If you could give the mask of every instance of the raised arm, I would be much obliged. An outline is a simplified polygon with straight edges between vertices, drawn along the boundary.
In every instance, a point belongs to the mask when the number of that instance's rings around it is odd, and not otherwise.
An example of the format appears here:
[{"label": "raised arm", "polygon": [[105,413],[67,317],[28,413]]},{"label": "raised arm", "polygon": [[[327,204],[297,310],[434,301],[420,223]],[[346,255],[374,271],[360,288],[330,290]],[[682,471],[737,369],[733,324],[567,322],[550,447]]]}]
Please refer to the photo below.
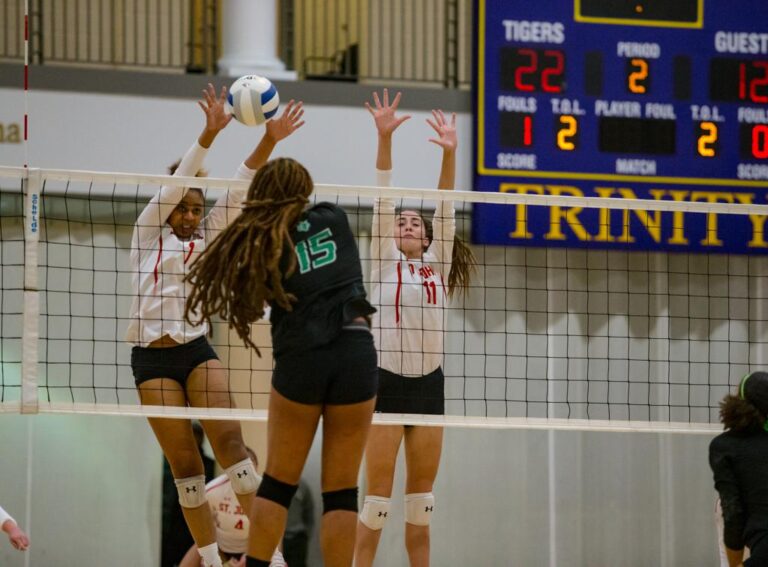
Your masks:
[{"label": "raised arm", "polygon": [[[303,103],[291,100],[286,106],[281,116],[266,123],[266,131],[259,143],[236,171],[234,179],[251,181],[257,170],[266,163],[278,142],[286,138],[303,126]],[[246,188],[230,188],[221,195],[205,219],[206,239],[210,241],[222,230],[236,219],[240,213],[242,204],[247,192]]]},{"label": "raised arm", "polygon": [[[206,116],[206,125],[196,141],[184,156],[173,176],[195,176],[201,168],[206,154],[219,132],[225,128],[230,121],[232,117],[225,112],[224,105],[226,98],[226,88],[222,88],[221,94],[217,97],[214,87],[209,83],[207,90],[203,91],[204,99],[197,102]],[[187,192],[188,188],[179,186],[162,186],[158,193],[152,198],[137,219],[134,232],[134,246],[143,249],[149,248],[154,240],[158,238],[168,218]]]},{"label": "raised arm", "polygon": [[[450,123],[446,118],[442,110],[432,110],[433,119],[427,119],[427,123],[435,130],[436,137],[430,138],[429,142],[436,144],[442,149],[442,159],[438,189],[443,190],[453,190],[455,182],[456,154],[457,143],[456,124],[456,114],[452,113]],[[441,271],[448,274],[452,257],[455,232],[455,212],[453,202],[441,200],[437,204],[433,220],[433,240],[428,251],[434,254],[437,262],[445,264]]]},{"label": "raised arm", "polygon": [[[377,93],[373,92],[374,108],[366,101],[365,106],[374,119],[377,132],[377,156],[376,160],[377,182],[378,186],[391,186],[392,157],[392,136],[396,129],[404,122],[410,119],[411,115],[395,116],[401,97],[400,91],[396,94],[394,99],[390,105],[388,89],[384,88],[383,93],[383,104]],[[376,198],[374,204],[372,227],[371,254],[373,259],[386,259],[395,260],[399,258],[400,254],[394,241],[395,211],[395,205],[394,200],[386,198]]]},{"label": "raised arm", "polygon": [[266,131],[259,143],[238,170],[237,177],[243,179],[251,179],[257,170],[268,161],[277,143],[289,136],[304,125],[302,118],[304,111],[302,101],[297,102],[290,100],[279,118],[268,121],[265,127]]}]

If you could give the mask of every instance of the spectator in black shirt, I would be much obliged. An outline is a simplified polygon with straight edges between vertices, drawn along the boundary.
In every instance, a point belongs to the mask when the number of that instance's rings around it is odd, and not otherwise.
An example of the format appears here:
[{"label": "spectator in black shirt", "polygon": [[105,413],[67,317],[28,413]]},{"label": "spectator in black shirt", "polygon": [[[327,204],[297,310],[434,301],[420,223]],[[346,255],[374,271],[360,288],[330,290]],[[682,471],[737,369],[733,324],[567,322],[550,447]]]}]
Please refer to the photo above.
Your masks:
[{"label": "spectator in black shirt", "polygon": [[358,473],[371,421],[377,387],[377,357],[367,318],[375,311],[366,299],[357,247],[344,210],[330,203],[320,203],[305,210],[314,185],[306,169],[294,160],[282,158],[268,163],[255,174],[240,216],[215,239],[189,271],[193,289],[187,301],[186,318],[199,317],[206,321],[219,314],[248,346],[258,350],[250,337],[250,325],[263,316],[266,302],[270,305],[275,366],[269,404],[266,467],[251,516],[247,567],[266,567],[284,532],[288,508],[296,491],[319,421],[323,417],[322,482],[323,514],[320,537],[325,567],[349,567],[352,563],[356,526]]},{"label": "spectator in black shirt", "polygon": [[[727,395],[720,404],[720,415],[726,431],[714,439],[710,445],[710,465],[714,473],[715,487],[720,496],[724,522],[724,542],[730,567],[768,567],[768,372],[754,372],[743,377],[737,395]],[[744,545],[749,546],[751,557],[743,562]]]}]

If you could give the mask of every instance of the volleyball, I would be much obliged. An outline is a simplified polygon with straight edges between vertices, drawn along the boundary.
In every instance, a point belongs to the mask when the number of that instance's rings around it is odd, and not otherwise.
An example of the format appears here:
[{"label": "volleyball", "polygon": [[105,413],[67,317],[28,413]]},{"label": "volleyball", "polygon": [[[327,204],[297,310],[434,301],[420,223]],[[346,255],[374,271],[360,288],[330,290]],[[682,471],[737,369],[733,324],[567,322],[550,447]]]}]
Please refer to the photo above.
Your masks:
[{"label": "volleyball", "polygon": [[269,121],[277,112],[279,104],[279,95],[277,89],[267,78],[256,75],[246,75],[236,80],[229,89],[227,100],[229,109],[238,121],[248,126],[257,126]]}]

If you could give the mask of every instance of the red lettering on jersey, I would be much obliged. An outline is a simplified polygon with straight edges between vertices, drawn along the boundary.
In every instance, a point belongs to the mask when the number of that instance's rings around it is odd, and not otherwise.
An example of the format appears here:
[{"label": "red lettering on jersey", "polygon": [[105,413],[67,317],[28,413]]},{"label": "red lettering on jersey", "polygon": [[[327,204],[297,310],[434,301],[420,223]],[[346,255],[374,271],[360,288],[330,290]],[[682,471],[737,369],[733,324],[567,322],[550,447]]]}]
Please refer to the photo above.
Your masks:
[{"label": "red lettering on jersey", "polygon": [[189,260],[194,250],[194,246],[195,244],[193,241],[189,243],[189,251],[185,259],[184,260],[185,265]]},{"label": "red lettering on jersey", "polygon": [[415,273],[415,267],[414,265],[409,263],[409,268],[412,275]]},{"label": "red lettering on jersey", "polygon": [[158,267],[162,258],[163,244],[163,240],[161,235],[159,241],[159,247],[157,259],[153,270],[154,276],[154,284],[156,285],[158,282]]},{"label": "red lettering on jersey", "polygon": [[237,515],[244,515],[244,513],[243,509],[239,504],[236,508],[234,513]]},{"label": "red lettering on jersey", "polygon": [[234,528],[240,530],[242,530],[244,526],[244,522],[243,519],[241,519],[235,524]]}]

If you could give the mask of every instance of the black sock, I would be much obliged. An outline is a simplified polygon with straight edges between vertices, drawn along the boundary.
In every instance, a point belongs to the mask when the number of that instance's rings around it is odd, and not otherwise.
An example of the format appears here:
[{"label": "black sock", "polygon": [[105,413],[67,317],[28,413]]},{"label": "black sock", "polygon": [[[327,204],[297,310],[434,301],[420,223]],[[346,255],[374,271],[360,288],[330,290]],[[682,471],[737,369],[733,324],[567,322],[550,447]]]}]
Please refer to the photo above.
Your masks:
[{"label": "black sock", "polygon": [[262,560],[254,558],[250,556],[246,556],[246,567],[269,567],[270,563],[270,560]]}]

